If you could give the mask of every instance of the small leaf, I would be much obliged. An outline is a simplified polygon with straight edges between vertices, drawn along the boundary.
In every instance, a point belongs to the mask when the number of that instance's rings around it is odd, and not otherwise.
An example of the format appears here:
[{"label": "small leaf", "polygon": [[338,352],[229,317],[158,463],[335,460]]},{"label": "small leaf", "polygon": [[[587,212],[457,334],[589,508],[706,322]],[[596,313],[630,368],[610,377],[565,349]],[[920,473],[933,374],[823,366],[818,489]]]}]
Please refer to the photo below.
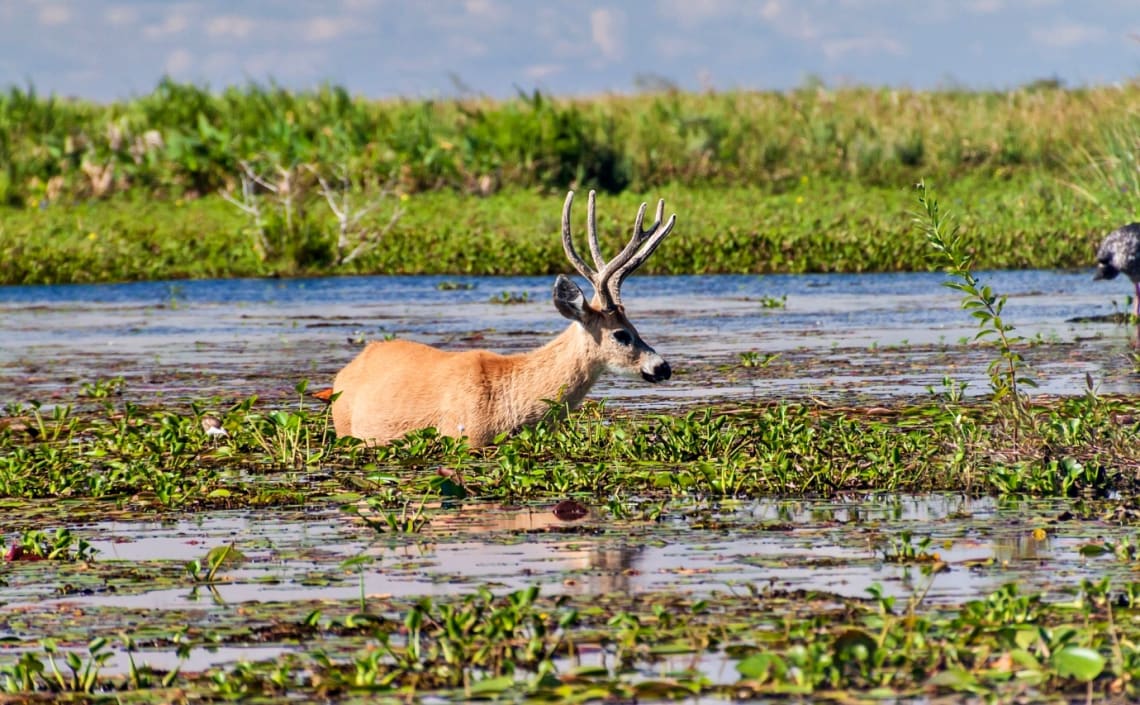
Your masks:
[{"label": "small leaf", "polygon": [[875,651],[878,643],[866,632],[859,629],[848,629],[838,636],[833,645],[834,652],[838,661],[866,661]]},{"label": "small leaf", "polygon": [[761,652],[752,655],[736,664],[736,669],[743,677],[760,680],[766,679],[772,670],[778,675],[786,670],[786,665],[779,656],[765,652]]},{"label": "small leaf", "polygon": [[1079,551],[1080,555],[1087,557],[1094,557],[1103,555],[1111,552],[1109,548],[1103,543],[1090,543],[1080,546]]},{"label": "small leaf", "polygon": [[1106,659],[1098,652],[1090,648],[1068,646],[1056,652],[1053,658],[1053,664],[1058,674],[1063,677],[1071,677],[1081,682],[1089,682],[1101,674],[1106,663]]},{"label": "small leaf", "polygon": [[[1013,662],[1025,669],[1036,671],[1040,671],[1042,667],[1039,661],[1028,651],[1024,649],[1015,649],[1009,653]],[[1031,641],[1024,646],[1028,647],[1036,638],[1036,634],[1028,630],[1025,630],[1018,633],[1016,639],[1019,644],[1023,641],[1022,634],[1026,634],[1032,637]]]},{"label": "small leaf", "polygon": [[515,680],[513,676],[507,675],[482,680],[473,684],[470,689],[470,694],[476,696],[498,694],[508,690],[514,686]]},{"label": "small leaf", "polygon": [[935,674],[928,682],[933,685],[957,691],[974,691],[979,687],[976,679],[973,674],[966,670],[961,668],[953,668]]},{"label": "small leaf", "polygon": [[606,667],[600,666],[583,666],[578,668],[569,670],[566,674],[567,677],[572,679],[577,678],[604,678],[609,676],[609,671]]}]

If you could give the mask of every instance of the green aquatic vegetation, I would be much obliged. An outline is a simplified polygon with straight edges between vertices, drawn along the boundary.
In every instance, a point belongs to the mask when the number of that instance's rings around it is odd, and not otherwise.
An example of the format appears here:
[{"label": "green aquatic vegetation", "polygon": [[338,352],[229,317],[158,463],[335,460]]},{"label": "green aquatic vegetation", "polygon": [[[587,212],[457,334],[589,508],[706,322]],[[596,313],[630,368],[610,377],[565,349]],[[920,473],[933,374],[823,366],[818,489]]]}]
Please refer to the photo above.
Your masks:
[{"label": "green aquatic vegetation", "polygon": [[892,538],[890,544],[882,549],[883,560],[895,563],[934,563],[940,560],[939,555],[931,549],[933,542],[930,536],[925,536],[915,541],[911,531],[905,529],[897,536]]},{"label": "green aquatic vegetation", "polygon": [[91,561],[98,553],[86,539],[76,536],[69,528],[58,528],[52,533],[37,529],[30,529],[22,532],[20,536],[7,546],[0,539],[0,549],[4,554],[3,559],[9,561],[47,560],[54,561]]},{"label": "green aquatic vegetation", "polygon": [[106,379],[101,379],[90,382],[82,382],[80,386],[80,397],[103,398],[120,395],[125,385],[125,381],[122,376]]},{"label": "green aquatic vegetation", "polygon": [[9,694],[44,692],[59,694],[95,694],[103,684],[99,671],[113,655],[107,638],[97,637],[87,645],[87,659],[72,651],[67,651],[63,656],[63,662],[69,673],[63,673],[56,661],[56,657],[60,652],[54,640],[46,640],[43,644],[43,650],[47,662],[42,661],[32,652],[25,652],[17,662],[0,670],[0,687]]},{"label": "green aquatic vegetation", "polygon": [[[1097,495],[1132,488],[1135,464],[1130,452],[1132,427],[1116,421],[1137,413],[1135,402],[1089,394],[1043,403],[1026,403],[1027,420],[1016,444],[1010,442],[1007,418],[989,402],[966,403],[953,388],[930,401],[870,412],[799,403],[711,406],[677,414],[623,415],[596,403],[503,438],[498,446],[472,451],[465,442],[424,429],[387,446],[368,447],[352,439],[333,438],[326,405],[307,402],[302,383],[297,404],[287,409],[266,409],[252,396],[213,414],[227,435],[211,438],[201,424],[207,405],[196,402],[188,414],[141,407],[128,399],[100,400],[96,406],[58,406],[50,418],[34,405],[15,408],[0,436],[0,497],[93,497],[159,508],[259,506],[333,493],[335,484],[373,498],[387,512],[426,495],[534,498],[582,493],[604,499],[615,494],[741,496],[831,494],[851,490],[914,491],[943,490],[1039,496]],[[326,484],[312,486],[306,477],[328,476]]]},{"label": "green aquatic vegetation", "polygon": [[[424,509],[428,498],[426,493],[417,504],[410,500],[405,500],[399,511],[385,509],[386,499],[369,497],[364,500],[368,507],[368,513],[359,510],[355,511],[367,525],[381,532],[401,534],[417,534],[430,524],[431,519],[426,514]],[[378,514],[378,518],[371,515]]]},{"label": "green aquatic vegetation", "polygon": [[203,584],[208,585],[216,582],[219,571],[228,564],[240,563],[245,557],[236,549],[235,544],[231,543],[211,549],[206,556],[204,566],[202,561],[196,559],[186,564],[186,575],[196,584]]},{"label": "green aquatic vegetation", "polygon": [[[420,598],[386,618],[358,613],[327,619],[312,613],[295,626],[319,643],[268,661],[239,663],[188,674],[173,670],[159,678],[147,668],[133,668],[127,676],[103,676],[100,670],[112,653],[110,640],[102,636],[89,643],[87,660],[74,652],[67,657],[68,676],[54,661],[59,649],[53,641],[44,642],[45,658],[29,651],[0,665],[0,683],[7,694],[27,696],[43,692],[115,693],[141,699],[170,687],[222,697],[317,697],[335,702],[361,695],[463,701],[486,696],[537,699],[722,696],[753,698],[789,696],[905,697],[956,694],[1035,702],[1057,697],[1135,697],[1140,664],[1134,619],[1140,587],[1132,583],[1114,586],[1108,580],[1083,582],[1066,601],[1046,599],[1043,594],[1023,594],[1012,584],[961,605],[926,608],[921,591],[901,602],[873,586],[868,599],[839,598],[825,593],[769,593],[759,590],[735,596],[719,594],[704,598],[655,593],[632,599],[613,596],[582,598],[544,597],[536,586],[495,597],[486,587],[449,598]],[[734,680],[712,681],[698,664],[701,658],[726,662],[739,676]],[[171,639],[163,643],[183,654],[189,644]]]},{"label": "green aquatic vegetation", "polygon": [[762,353],[755,351],[746,351],[739,354],[740,366],[744,368],[766,368],[781,356],[781,353]]},{"label": "green aquatic vegetation", "polygon": [[250,412],[257,398],[249,399],[235,406],[229,414],[244,416],[243,428],[248,428],[257,445],[267,457],[272,458],[281,468],[296,468],[319,463],[325,455],[325,449],[334,434],[331,425],[331,405],[316,417],[322,421],[320,428],[315,430],[309,427],[314,414],[304,406],[309,381],[303,380],[293,387],[299,399],[296,411],[275,410],[263,415]]},{"label": "green aquatic vegetation", "polygon": [[502,291],[498,294],[490,297],[489,302],[491,303],[507,305],[530,303],[530,297],[529,292],[518,292]]}]

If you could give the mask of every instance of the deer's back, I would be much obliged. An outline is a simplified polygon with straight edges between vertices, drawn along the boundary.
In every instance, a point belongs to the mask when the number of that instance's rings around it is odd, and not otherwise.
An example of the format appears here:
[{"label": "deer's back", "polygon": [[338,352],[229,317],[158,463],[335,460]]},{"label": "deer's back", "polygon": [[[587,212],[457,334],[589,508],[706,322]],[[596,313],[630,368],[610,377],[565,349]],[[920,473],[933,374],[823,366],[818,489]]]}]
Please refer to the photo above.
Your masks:
[{"label": "deer's back", "polygon": [[384,443],[421,428],[435,427],[447,435],[464,435],[463,421],[470,415],[472,405],[478,405],[483,394],[484,357],[502,358],[486,351],[450,352],[412,341],[397,340],[370,343],[334,379],[334,392],[340,395],[334,403],[332,413],[338,435],[351,435],[373,442]]}]

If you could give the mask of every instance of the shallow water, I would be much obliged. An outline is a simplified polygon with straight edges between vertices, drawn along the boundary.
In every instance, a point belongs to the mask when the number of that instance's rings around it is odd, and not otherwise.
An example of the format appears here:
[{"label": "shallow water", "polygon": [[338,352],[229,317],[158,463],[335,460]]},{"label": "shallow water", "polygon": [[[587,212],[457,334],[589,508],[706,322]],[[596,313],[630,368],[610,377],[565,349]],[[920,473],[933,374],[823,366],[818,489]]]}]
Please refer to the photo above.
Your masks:
[{"label": "shallow water", "polygon": [[[324,387],[366,340],[395,335],[453,348],[484,347],[503,352],[519,352],[551,339],[565,324],[550,304],[551,277],[345,277],[291,280],[229,280],[0,288],[0,400],[13,401],[73,394],[83,380],[124,376],[128,396],[177,400],[213,396],[285,398],[300,379],[310,380],[314,388]],[[626,285],[626,303],[644,338],[669,360],[677,373],[668,383],[650,386],[635,380],[605,377],[591,395],[623,405],[664,407],[723,399],[803,397],[878,400],[920,395],[947,375],[970,383],[969,394],[986,391],[985,368],[993,352],[962,345],[977,332],[956,293],[940,285],[946,277],[935,272],[848,275],[632,277]],[[1040,380],[1042,394],[1071,394],[1083,391],[1087,372],[1104,392],[1130,393],[1140,389],[1129,354],[1133,331],[1123,326],[1070,319],[1107,317],[1124,307],[1129,288],[1119,282],[1093,282],[1088,271],[981,272],[982,281],[1008,297],[1005,319],[1017,325],[1017,334],[1037,342],[1024,353]],[[764,368],[740,368],[740,354],[779,355]],[[505,292],[528,297],[528,302],[508,305],[490,302]],[[765,308],[764,302],[785,298],[783,308]]]},{"label": "shallow water", "polygon": [[[233,542],[244,558],[222,571],[226,578],[213,595],[190,590],[184,580],[53,598],[54,582],[41,582],[42,570],[14,571],[5,590],[5,609],[51,609],[61,604],[166,610],[225,609],[237,603],[355,599],[361,594],[393,596],[448,595],[484,583],[503,593],[539,583],[547,593],[593,594],[680,591],[698,594],[756,586],[784,590],[814,590],[846,597],[865,597],[872,583],[881,583],[886,594],[909,596],[920,581],[917,564],[903,565],[887,560],[907,532],[933,540],[927,551],[937,553],[950,569],[933,577],[927,601],[953,603],[984,596],[1007,582],[1018,581],[1028,591],[1046,591],[1101,575],[1115,567],[1113,558],[1085,558],[1078,549],[1095,538],[1131,536],[1134,531],[1105,522],[1068,519],[1066,501],[1015,501],[951,496],[867,496],[836,500],[771,500],[725,503],[675,510],[654,521],[615,521],[596,510],[578,520],[560,520],[549,505],[515,507],[469,503],[432,508],[430,524],[417,536],[379,534],[337,510],[224,512],[166,522],[100,522],[70,527],[99,551],[98,562],[164,563],[177,569],[213,548]],[[360,567],[342,568],[342,562],[361,555],[368,558]]]},{"label": "shallow water", "polygon": [[[499,594],[537,583],[549,594],[742,593],[752,590],[805,590],[862,598],[873,583],[900,599],[926,591],[926,604],[954,604],[984,596],[1008,582],[1061,599],[1083,579],[1131,572],[1111,556],[1083,557],[1079,548],[1093,539],[1135,539],[1131,530],[1108,520],[1079,520],[1070,501],[1002,502],[953,496],[858,496],[841,499],[674,505],[656,521],[619,521],[594,507],[572,522],[559,517],[551,504],[515,507],[471,503],[430,507],[431,522],[420,535],[380,534],[337,507],[222,512],[149,521],[106,518],[94,522],[72,518],[57,504],[35,503],[0,514],[0,535],[9,536],[52,515],[99,551],[93,568],[44,562],[7,564],[0,602],[0,639],[13,641],[13,653],[63,631],[77,649],[92,635],[142,624],[154,629],[189,624],[209,627],[271,617],[299,622],[309,610],[347,601],[462,594],[485,584]],[[0,403],[74,397],[82,382],[121,375],[125,398],[175,406],[202,397],[292,399],[298,380],[324,387],[366,340],[392,334],[453,348],[485,347],[504,352],[523,351],[555,336],[564,324],[549,301],[552,278],[350,277],[308,280],[240,280],[55,287],[0,287]],[[678,409],[721,400],[804,398],[875,403],[920,396],[948,375],[983,393],[991,352],[962,344],[977,331],[940,274],[632,277],[624,289],[631,318],[677,373],[662,386],[608,376],[590,394],[618,408]],[[1135,393],[1140,385],[1131,357],[1133,332],[1123,326],[1071,319],[1107,317],[1124,305],[1127,284],[1092,282],[1089,272],[1025,271],[982,273],[983,282],[1009,297],[1005,317],[1035,343],[1023,351],[1047,394],[1081,394],[1088,373],[1103,392]],[[185,671],[248,659],[271,659],[293,647],[284,643],[193,649]],[[949,569],[926,579],[918,566],[887,561],[907,530],[924,539]],[[183,566],[232,541],[244,558],[222,569],[220,584],[196,587]],[[709,654],[700,666],[718,680],[736,678],[723,654]],[[744,354],[776,355],[767,366],[741,367]],[[142,653],[158,668],[176,665],[170,652]],[[503,292],[527,296],[528,302],[509,305],[490,303]],[[121,652],[104,672],[126,670]],[[783,308],[763,305],[786,296]]]},{"label": "shallow water", "polygon": [[[1086,558],[1080,548],[1093,541],[1136,541],[1135,530],[1106,519],[1079,518],[1071,501],[1004,501],[941,494],[916,496],[853,495],[835,499],[732,501],[675,506],[655,521],[617,521],[597,507],[568,522],[555,505],[508,506],[469,502],[428,508],[430,522],[420,535],[380,534],[339,509],[220,512],[160,521],[73,521],[70,528],[100,552],[92,565],[22,561],[6,565],[0,609],[0,635],[8,658],[37,647],[38,639],[51,636],[84,658],[83,646],[91,636],[133,629],[137,639],[188,628],[199,636],[183,661],[169,647],[136,651],[135,663],[189,673],[246,660],[276,660],[289,651],[305,654],[307,647],[291,639],[259,638],[258,629],[300,622],[312,610],[343,610],[364,601],[372,613],[391,614],[392,602],[464,594],[482,585],[499,594],[537,584],[545,594],[646,596],[659,593],[716,599],[760,593],[818,595],[818,599],[867,598],[872,585],[904,602],[920,595],[922,610],[982,598],[1007,583],[1016,582],[1023,594],[1042,592],[1050,600],[1068,600],[1083,579],[1132,578],[1132,564],[1107,555]],[[695,668],[719,684],[736,681],[735,660],[719,651],[673,657],[638,671],[647,679],[671,669]],[[216,585],[195,585],[183,568],[189,560],[204,560],[210,548],[232,544],[241,557],[221,568]],[[888,560],[905,541],[904,532],[932,541],[925,551],[936,552],[946,569],[927,577],[919,563],[902,564]],[[102,669],[104,675],[128,672],[127,654],[118,647]],[[248,637],[212,646],[204,635],[236,633]],[[0,532],[21,523],[17,512],[0,519]],[[359,650],[362,645],[351,640],[332,649]],[[352,566],[345,560],[366,557]]]}]

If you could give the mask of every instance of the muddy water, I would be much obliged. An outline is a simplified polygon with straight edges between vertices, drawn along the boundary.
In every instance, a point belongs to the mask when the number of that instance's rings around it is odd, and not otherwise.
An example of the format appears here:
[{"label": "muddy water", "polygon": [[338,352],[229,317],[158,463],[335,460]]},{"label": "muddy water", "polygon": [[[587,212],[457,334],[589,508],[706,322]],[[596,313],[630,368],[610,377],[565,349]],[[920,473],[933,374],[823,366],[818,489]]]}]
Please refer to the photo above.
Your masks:
[{"label": "muddy water", "polygon": [[[551,277],[346,277],[303,280],[228,280],[41,287],[0,287],[0,401],[23,400],[75,393],[82,381],[122,375],[128,396],[177,400],[206,397],[287,396],[299,379],[324,387],[366,340],[395,335],[453,348],[484,347],[504,352],[521,351],[551,338],[564,326],[549,300]],[[605,378],[592,394],[625,405],[667,407],[716,399],[809,397],[875,400],[920,395],[947,375],[971,383],[967,393],[984,393],[990,352],[963,345],[976,332],[956,293],[941,286],[943,274],[668,277],[633,276],[626,286],[627,305],[643,336],[670,360],[678,374],[667,384],[652,386],[633,380]],[[1129,355],[1132,332],[1125,326],[1072,319],[1106,317],[1125,307],[1127,284],[1092,281],[1088,272],[1019,271],[982,273],[982,281],[1009,297],[1005,319],[1018,325],[1016,333],[1036,343],[1024,353],[1041,382],[1042,393],[1071,394],[1083,389],[1087,372],[1105,392],[1135,392],[1140,386]],[[742,353],[772,358],[766,366],[740,367]],[[505,293],[527,300],[516,304],[491,303]]]}]

